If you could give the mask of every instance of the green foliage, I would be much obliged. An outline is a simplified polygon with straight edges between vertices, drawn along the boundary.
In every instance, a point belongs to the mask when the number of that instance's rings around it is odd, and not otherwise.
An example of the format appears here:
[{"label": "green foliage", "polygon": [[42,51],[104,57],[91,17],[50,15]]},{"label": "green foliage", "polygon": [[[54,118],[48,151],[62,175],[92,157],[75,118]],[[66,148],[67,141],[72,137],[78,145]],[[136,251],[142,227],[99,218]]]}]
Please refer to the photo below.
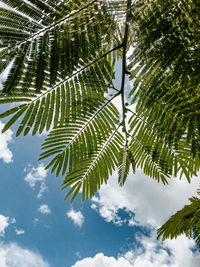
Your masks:
[{"label": "green foliage", "polygon": [[130,58],[131,63],[128,68],[132,71],[131,77],[134,81],[133,86],[133,90],[129,93],[133,103],[137,102],[136,110],[138,115],[146,120],[154,130],[172,146],[178,147],[180,141],[184,139],[185,144],[191,145],[190,150],[194,158],[199,152],[200,145],[199,140],[200,127],[199,122],[200,115],[199,111],[200,89],[200,81],[198,71],[200,67],[199,54],[200,56],[200,45],[199,41],[200,31],[198,25],[200,19],[199,6],[198,1],[187,1],[183,0],[178,4],[176,0],[160,1],[155,0],[153,1],[137,1],[135,5],[135,12],[133,12],[131,20],[136,28],[136,40],[137,46]]},{"label": "green foliage", "polygon": [[0,103],[22,102],[26,102],[26,104],[22,104],[23,112],[20,105],[20,112],[15,108],[0,115],[0,119],[14,113],[13,116],[4,127],[3,132],[15,122],[23,113],[24,115],[16,134],[17,136],[24,131],[25,136],[33,128],[32,135],[36,134],[37,132],[42,133],[44,129],[49,130],[51,126],[56,128],[58,122],[62,124],[66,119],[71,107],[73,116],[78,116],[75,114],[79,111],[76,106],[76,103],[83,102],[88,98],[94,93],[102,95],[107,91],[108,85],[108,81],[106,84],[105,77],[111,82],[113,71],[103,58],[97,65],[93,66],[93,62],[85,67],[77,71],[70,76],[66,77],[65,79],[49,89],[38,92],[34,89],[30,89],[26,92],[22,92],[20,88],[15,90],[13,93],[6,95],[2,92],[0,95]]},{"label": "green foliage", "polygon": [[125,145],[121,150],[119,156],[118,176],[118,181],[119,185],[123,186],[126,181],[126,179],[128,175],[130,170],[130,166],[132,165],[133,174],[134,172],[135,174],[136,164],[136,163],[132,154],[131,150]]},{"label": "green foliage", "polygon": [[74,71],[94,60],[98,52],[102,51],[102,43],[110,38],[111,29],[115,29],[115,26],[104,5],[100,6],[94,1],[73,1],[60,3],[56,0],[54,6],[49,0],[46,4],[41,1],[30,1],[31,5],[21,0],[21,5],[15,1],[11,1],[4,0],[3,2],[20,11],[24,16],[17,14],[15,10],[0,9],[0,36],[1,42],[0,46],[1,50],[0,54],[1,58],[1,71],[5,70],[12,61],[12,66],[8,76],[4,84],[4,93],[12,93],[15,89],[19,88],[24,91],[28,91],[31,87],[40,92],[47,87],[54,85],[67,77],[72,75]]},{"label": "green foliage", "polygon": [[[170,177],[171,176],[175,177],[184,175],[190,183],[190,178],[193,174],[197,174],[199,167],[199,159],[200,158],[196,157],[197,160],[194,165],[194,159],[191,154],[191,144],[186,141],[186,138],[182,137],[179,141],[178,147],[172,144],[169,144],[166,139],[165,139],[156,132],[157,128],[156,126],[152,127],[152,124],[150,124],[135,113],[129,118],[130,132],[133,137],[130,143],[130,149],[132,152],[132,154],[137,163],[137,167],[142,168],[145,174],[156,179],[159,183],[160,179],[164,184],[167,183],[166,177]],[[190,166],[194,166],[195,167],[190,169]]]},{"label": "green foliage", "polygon": [[[71,107],[71,111],[68,118],[66,117],[67,121],[50,132],[42,146],[42,150],[46,150],[40,155],[40,160],[48,157],[53,155],[55,156],[50,163],[49,167],[53,164],[55,165],[51,168],[55,170],[61,161],[60,169],[63,163],[64,164],[62,172],[63,176],[65,174],[67,166],[64,163],[62,157],[70,158],[69,167],[68,165],[69,171],[78,162],[95,151],[97,148],[97,143],[107,139],[115,127],[116,119],[119,115],[117,110],[113,104],[104,103],[105,99],[101,100],[94,97],[93,102],[89,104],[82,106],[76,106],[76,108],[82,109],[81,116],[80,114],[78,118],[74,118],[73,110],[74,106]],[[58,169],[57,174],[58,176],[61,170]],[[92,101],[91,97],[89,101]],[[93,104],[93,106],[89,105]]]},{"label": "green foliage", "polygon": [[[189,183],[192,176],[197,174],[200,168],[200,80],[199,76],[200,62],[200,49],[199,4],[197,0],[168,0],[162,1],[156,0],[120,1],[106,0],[82,1],[2,0],[9,8],[0,8],[0,73],[9,72],[0,91],[0,103],[8,105],[12,103],[12,108],[0,114],[0,118],[10,117],[4,128],[3,132],[14,124],[18,124],[16,135],[32,133],[33,135],[47,131],[48,135],[42,146],[40,160],[48,160],[46,168],[59,175],[65,175],[62,189],[69,188],[66,198],[72,195],[71,202],[81,190],[83,200],[93,196],[103,183],[106,183],[113,171],[118,167],[118,180],[120,185],[125,184],[131,165],[134,173],[136,168],[141,168],[145,174],[166,184],[170,177],[186,177]],[[182,225],[177,232],[170,232],[171,222],[158,232],[166,237],[175,237],[183,232],[192,233],[199,244],[199,235],[197,222]],[[115,77],[115,65],[117,61],[122,63],[121,87],[116,88]],[[121,115],[111,101],[121,95],[122,114]],[[125,84],[125,76],[129,76],[131,87],[128,93]],[[196,199],[192,199],[192,204],[196,203]],[[124,102],[127,94],[127,103]],[[128,50],[130,55],[127,60]]]},{"label": "green foliage", "polygon": [[191,203],[189,205],[185,205],[183,209],[180,210],[173,215],[171,217],[167,222],[158,229],[158,239],[161,235],[162,236],[162,240],[169,238],[174,239],[172,238],[177,238],[179,235],[184,234],[188,237],[192,237],[195,239],[196,243],[200,250],[200,199],[197,197],[193,197],[189,199]]},{"label": "green foliage", "polygon": [[97,140],[96,146],[97,145],[96,149],[91,152],[82,159],[79,159],[78,150],[75,156],[76,164],[73,163],[72,156],[70,163],[73,167],[69,169],[66,177],[63,183],[63,189],[70,186],[74,184],[71,188],[66,196],[66,199],[73,192],[75,192],[71,200],[72,202],[82,187],[82,200],[84,201],[85,197],[88,198],[88,196],[93,197],[95,192],[99,189],[101,184],[106,183],[108,179],[115,167],[118,163],[119,159],[118,157],[120,149],[123,143],[123,138],[116,128],[111,133],[107,138],[101,138],[100,142]]}]

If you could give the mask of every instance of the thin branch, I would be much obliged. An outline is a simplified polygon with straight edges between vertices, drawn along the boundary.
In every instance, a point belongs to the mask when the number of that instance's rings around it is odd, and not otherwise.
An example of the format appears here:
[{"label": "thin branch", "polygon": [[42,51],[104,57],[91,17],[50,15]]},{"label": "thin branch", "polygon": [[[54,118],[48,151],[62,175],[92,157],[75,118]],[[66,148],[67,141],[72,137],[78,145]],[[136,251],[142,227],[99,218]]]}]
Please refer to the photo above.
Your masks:
[{"label": "thin branch", "polygon": [[110,87],[108,88],[116,91],[119,92],[121,91],[119,90],[113,86],[114,87]]},{"label": "thin branch", "polygon": [[129,12],[131,5],[131,0],[127,0],[127,11],[126,16],[125,29],[124,36],[122,44],[123,50],[122,67],[122,74],[121,89],[120,89],[122,101],[122,108],[123,118],[122,123],[123,131],[125,132],[126,140],[126,147],[128,144],[128,135],[126,127],[126,120],[125,122],[126,116],[126,109],[124,96],[125,94],[124,90],[125,88],[125,79],[127,72],[127,68],[126,55],[127,51],[128,35],[129,27],[128,23],[129,17]]}]

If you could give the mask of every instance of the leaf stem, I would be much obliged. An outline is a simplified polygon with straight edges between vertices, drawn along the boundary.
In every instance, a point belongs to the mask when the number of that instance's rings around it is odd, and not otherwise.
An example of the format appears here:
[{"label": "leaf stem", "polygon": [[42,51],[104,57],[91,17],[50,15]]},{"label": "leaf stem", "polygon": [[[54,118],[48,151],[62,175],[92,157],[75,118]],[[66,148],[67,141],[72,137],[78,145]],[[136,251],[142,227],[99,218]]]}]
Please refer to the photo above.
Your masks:
[{"label": "leaf stem", "polygon": [[126,18],[124,35],[122,45],[123,50],[122,65],[122,77],[120,93],[121,93],[122,105],[122,130],[125,134],[126,142],[126,147],[128,144],[128,135],[126,125],[126,114],[127,110],[125,104],[125,79],[127,72],[127,66],[126,57],[127,49],[128,37],[129,27],[128,23],[130,11],[131,4],[131,0],[127,0],[127,9]]}]

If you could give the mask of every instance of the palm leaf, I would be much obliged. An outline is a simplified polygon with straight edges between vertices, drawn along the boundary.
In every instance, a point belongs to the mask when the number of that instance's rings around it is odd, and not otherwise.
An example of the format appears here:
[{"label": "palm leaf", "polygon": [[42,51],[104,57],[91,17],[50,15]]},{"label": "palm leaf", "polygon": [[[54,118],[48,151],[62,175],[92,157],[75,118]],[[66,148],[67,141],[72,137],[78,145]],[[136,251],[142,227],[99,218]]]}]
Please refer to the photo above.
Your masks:
[{"label": "palm leaf", "polygon": [[189,205],[185,205],[184,208],[172,215],[170,219],[158,229],[158,238],[162,236],[162,240],[169,238],[171,239],[176,238],[180,235],[184,234],[188,237],[193,237],[198,247],[200,248],[200,199],[197,197],[193,197],[189,199],[191,203]]},{"label": "palm leaf", "polygon": [[[33,134],[35,134],[38,130],[40,134],[45,129],[48,131],[53,124],[55,128],[59,120],[62,124],[67,117],[69,107],[72,107],[72,113],[75,118],[78,111],[75,104],[78,101],[84,103],[84,99],[88,98],[95,92],[103,96],[112,81],[112,75],[114,75],[111,69],[106,63],[106,58],[101,58],[93,61],[83,68],[76,71],[75,73],[61,81],[49,89],[41,92],[34,91],[33,89],[29,89],[26,93],[20,91],[20,89],[16,89],[12,94],[6,95],[2,92],[0,98],[1,103],[6,103],[26,101],[27,103],[23,109],[24,112],[19,113],[17,109],[5,112],[0,115],[0,119],[16,112],[17,115],[13,115],[17,119],[24,114],[24,118],[21,122],[17,134],[19,136],[27,125],[29,129],[26,130],[26,135],[33,127]],[[11,118],[5,126],[6,129],[14,123],[12,118]],[[34,121],[33,118],[33,114],[30,110],[30,106],[34,113]],[[105,77],[110,80],[107,82],[105,81]],[[13,122],[11,125],[10,120]]]},{"label": "palm leaf", "polygon": [[135,173],[135,171],[136,163],[132,154],[132,153],[129,148],[125,145],[125,146],[121,151],[119,157],[118,174],[118,182],[120,186],[123,186],[128,176],[130,170],[130,166],[132,165],[133,173]]},{"label": "palm leaf", "polygon": [[[96,52],[102,50],[102,42],[110,36],[115,29],[114,22],[107,12],[103,5],[99,5],[95,0],[88,3],[85,1],[80,1],[76,3],[69,2],[52,6],[51,2],[33,1],[30,2],[21,0],[19,5],[16,1],[6,0],[4,2],[14,9],[0,9],[0,26],[1,54],[0,69],[2,73],[8,66],[13,61],[12,67],[4,84],[4,92],[10,92],[18,86],[24,91],[31,87],[41,91],[47,83],[53,86],[60,79],[72,75],[73,72],[83,66],[96,57]],[[27,76],[31,77],[31,84],[27,84]],[[84,52],[87,48],[87,54],[93,57],[87,58]],[[81,40],[82,49],[79,49],[79,40]],[[19,11],[20,14],[16,13],[15,9]],[[111,28],[107,25],[113,25]]]},{"label": "palm leaf", "polygon": [[[9,72],[0,95],[0,103],[4,104],[21,102],[18,107],[14,107],[1,114],[0,118],[12,116],[3,129],[4,131],[21,118],[17,133],[27,135],[31,130],[33,135],[53,128],[45,141],[40,159],[49,159],[48,168],[57,175],[68,173],[62,187],[70,187],[67,197],[72,194],[72,202],[81,189],[83,199],[93,196],[102,183],[106,182],[114,169],[119,167],[119,184],[124,184],[131,165],[142,168],[144,173],[157,180],[167,184],[168,177],[185,175],[188,180],[200,169],[200,139],[199,98],[200,94],[199,67],[199,16],[197,0],[181,1],[178,5],[176,0],[161,1],[157,0],[123,1],[90,1],[83,0],[79,1],[3,0],[11,9],[0,8],[0,73]],[[126,74],[132,81],[132,88],[127,100],[136,106],[134,112],[127,108],[125,86]],[[115,88],[115,64],[120,58],[122,66],[121,89]],[[121,94],[122,119],[119,123],[119,114],[110,101]],[[134,47],[127,66],[127,50]],[[128,122],[127,118],[128,111],[133,114]],[[113,97],[113,90],[117,91]],[[121,129],[124,137],[120,134]]]},{"label": "palm leaf", "polygon": [[[83,107],[78,103],[76,104],[77,108],[82,110],[82,111],[77,118],[74,118],[73,110],[74,104],[71,108],[68,119],[66,116],[67,123],[62,124],[55,129],[50,132],[48,136],[43,145],[42,149],[46,151],[40,155],[40,160],[49,157],[54,157],[47,166],[47,168],[52,167],[52,172],[56,170],[56,175],[60,175],[59,174],[62,169],[62,174],[64,175],[68,167],[70,170],[76,167],[77,164],[88,155],[94,152],[97,148],[97,144],[109,137],[110,133],[114,128],[118,118],[119,118],[119,114],[117,110],[114,106],[110,101],[106,102],[104,98],[97,96],[99,95],[94,94],[93,98],[85,99],[86,100]],[[69,165],[67,164],[69,159]]]},{"label": "palm leaf", "polygon": [[167,183],[167,178],[173,176],[175,177],[184,175],[190,183],[190,178],[194,175],[196,175],[199,168],[199,159],[197,155],[194,159],[191,153],[191,144],[187,144],[187,138],[181,138],[176,146],[172,144],[169,145],[168,140],[162,137],[159,131],[157,131],[157,126],[152,124],[150,119],[150,123],[137,115],[135,112],[129,119],[130,132],[132,136],[132,139],[130,143],[130,150],[131,150],[137,166],[138,167],[142,168],[145,174],[159,181],[162,179],[163,183]]},{"label": "palm leaf", "polygon": [[145,117],[152,126],[156,125],[156,129],[170,144],[175,145],[183,138],[187,135],[187,143],[190,143],[191,152],[194,157],[199,153],[199,109],[196,104],[199,102],[200,88],[200,83],[197,71],[199,63],[198,57],[199,53],[199,29],[194,21],[198,21],[200,16],[196,13],[197,1],[180,1],[180,5],[177,5],[177,1],[166,1],[162,3],[156,0],[154,1],[139,1],[135,3],[135,11],[132,16],[133,22],[136,28],[136,47],[130,58],[131,63],[129,69],[132,73],[130,77],[133,81],[133,87],[130,95],[132,103],[137,103],[136,110],[139,116]]},{"label": "palm leaf", "polygon": [[106,183],[110,175],[117,165],[119,160],[119,153],[123,144],[124,140],[121,134],[120,135],[116,128],[115,130],[112,131],[110,136],[100,142],[97,141],[97,149],[91,153],[83,159],[73,168],[68,172],[66,177],[63,183],[63,190],[67,187],[72,186],[68,193],[66,196],[67,199],[73,192],[73,195],[71,200],[72,202],[80,190],[82,190],[82,201],[86,198],[94,196],[95,192],[99,189],[101,184]]}]

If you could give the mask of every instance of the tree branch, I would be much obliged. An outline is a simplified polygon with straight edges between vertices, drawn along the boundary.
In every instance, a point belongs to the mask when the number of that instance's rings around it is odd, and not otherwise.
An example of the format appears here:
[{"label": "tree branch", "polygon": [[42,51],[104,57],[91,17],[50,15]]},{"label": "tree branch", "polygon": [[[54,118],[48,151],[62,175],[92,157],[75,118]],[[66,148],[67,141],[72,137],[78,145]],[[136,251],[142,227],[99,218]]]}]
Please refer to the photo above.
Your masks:
[{"label": "tree branch", "polygon": [[126,147],[128,144],[128,135],[126,127],[126,123],[125,118],[126,120],[126,114],[127,110],[125,104],[125,79],[127,72],[127,66],[126,57],[127,49],[128,37],[129,27],[128,22],[130,13],[131,1],[132,0],[127,0],[127,11],[126,16],[125,29],[124,36],[122,44],[123,49],[122,66],[122,76],[121,87],[120,91],[122,100],[122,117],[123,115],[122,124],[122,131],[125,132],[126,142]]}]

